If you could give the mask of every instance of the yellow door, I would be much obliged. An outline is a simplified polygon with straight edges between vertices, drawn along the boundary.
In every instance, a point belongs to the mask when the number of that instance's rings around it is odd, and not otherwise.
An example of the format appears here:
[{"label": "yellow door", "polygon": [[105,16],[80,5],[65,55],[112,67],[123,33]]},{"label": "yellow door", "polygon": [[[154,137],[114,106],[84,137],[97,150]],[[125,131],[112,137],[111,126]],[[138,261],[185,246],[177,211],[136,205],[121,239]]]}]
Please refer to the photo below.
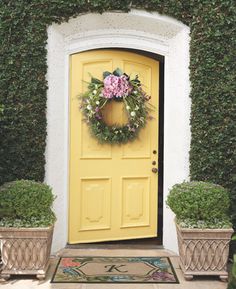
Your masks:
[{"label": "yellow door", "polygon": [[[153,237],[157,235],[157,215],[158,175],[151,170],[158,166],[151,164],[155,161],[158,165],[158,119],[159,63],[155,60],[130,52],[114,50],[97,50],[75,54],[71,56],[70,117],[70,144],[69,219],[69,243],[80,243]],[[83,121],[83,117],[79,107],[78,95],[87,90],[87,84],[90,80],[90,75],[102,80],[103,71],[114,71],[119,66],[125,73],[134,77],[137,74],[144,85],[144,89],[151,97],[150,103],[155,107],[155,111],[151,113],[153,117],[141,131],[137,140],[121,145],[99,144],[97,140],[90,135],[87,124]],[[125,113],[122,107],[123,103],[112,102],[105,110],[106,121],[110,124],[125,122]]]}]

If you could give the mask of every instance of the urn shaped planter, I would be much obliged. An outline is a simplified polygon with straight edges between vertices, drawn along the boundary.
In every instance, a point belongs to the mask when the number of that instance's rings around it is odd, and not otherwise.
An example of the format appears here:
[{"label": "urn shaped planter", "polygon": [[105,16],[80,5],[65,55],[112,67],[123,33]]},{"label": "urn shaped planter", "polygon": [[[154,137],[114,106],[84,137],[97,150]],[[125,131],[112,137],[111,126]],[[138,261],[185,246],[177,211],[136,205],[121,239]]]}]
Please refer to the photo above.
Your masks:
[{"label": "urn shaped planter", "polygon": [[185,280],[192,280],[194,275],[218,275],[222,281],[227,281],[228,278],[227,265],[229,250],[229,243],[234,229],[198,229],[182,228],[176,223],[177,234],[179,250],[180,262],[180,266],[184,274]]},{"label": "urn shaped planter", "polygon": [[44,279],[47,270],[49,265],[49,261],[52,241],[53,231],[53,226],[42,228],[10,228],[0,227],[0,238],[1,252],[2,266],[0,270],[0,275],[1,279],[7,280],[11,275],[36,275],[38,279]]}]

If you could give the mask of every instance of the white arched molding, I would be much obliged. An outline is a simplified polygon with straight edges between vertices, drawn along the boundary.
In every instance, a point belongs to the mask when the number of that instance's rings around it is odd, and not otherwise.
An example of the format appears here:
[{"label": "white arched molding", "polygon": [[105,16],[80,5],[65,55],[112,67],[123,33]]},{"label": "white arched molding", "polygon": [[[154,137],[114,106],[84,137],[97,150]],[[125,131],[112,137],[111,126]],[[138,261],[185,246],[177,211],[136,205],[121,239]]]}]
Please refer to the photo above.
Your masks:
[{"label": "white arched molding", "polygon": [[54,207],[57,217],[55,228],[53,244],[53,253],[62,248],[67,244],[68,228],[68,178],[69,172],[68,168],[69,156],[69,58],[70,54],[97,48],[117,47],[138,49],[158,54],[165,57],[164,82],[164,191],[163,218],[163,244],[165,248],[177,252],[176,234],[172,212],[164,205],[169,190],[174,184],[188,179],[189,173],[190,125],[190,100],[189,95],[190,87],[188,66],[189,62],[189,28],[180,22],[170,17],[138,10],[133,10],[128,13],[85,14],[72,19],[67,23],[51,25],[48,29],[47,61],[48,67],[47,79],[49,87],[47,98],[47,135],[46,160],[46,173],[45,180],[53,189],[55,195],[57,196]]}]

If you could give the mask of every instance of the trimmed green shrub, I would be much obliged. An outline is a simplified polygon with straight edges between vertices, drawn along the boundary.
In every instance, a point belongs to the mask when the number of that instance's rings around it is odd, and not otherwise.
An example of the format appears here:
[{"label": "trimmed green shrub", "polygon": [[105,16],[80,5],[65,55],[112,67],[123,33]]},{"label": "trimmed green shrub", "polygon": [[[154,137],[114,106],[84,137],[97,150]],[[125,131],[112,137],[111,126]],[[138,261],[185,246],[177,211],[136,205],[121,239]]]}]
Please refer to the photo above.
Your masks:
[{"label": "trimmed green shrub", "polygon": [[167,204],[175,214],[178,222],[184,227],[212,228],[217,228],[230,227],[233,225],[230,223],[229,212],[229,208],[230,202],[227,190],[222,187],[222,186],[210,183],[202,182],[185,182],[180,184],[176,184],[171,190],[167,198]]},{"label": "trimmed green shrub", "polygon": [[236,287],[236,253],[234,256],[234,260],[233,265],[232,267],[231,272],[229,283],[227,289],[235,289]]},{"label": "trimmed green shrub", "polygon": [[190,156],[190,172],[192,180],[202,180],[219,184],[229,189],[231,201],[231,211],[236,229],[236,179],[235,174],[236,152],[235,148],[236,138],[235,122],[236,108],[236,89],[235,58],[236,36],[236,0],[179,0],[116,0],[58,0],[50,1],[46,0],[30,1],[22,0],[18,1],[8,0],[1,0],[0,5],[0,110],[0,172],[0,183],[22,178],[43,181],[44,177],[46,136],[47,64],[47,27],[54,22],[60,23],[81,13],[113,11],[128,11],[132,8],[144,9],[169,15],[181,21],[189,26],[191,39],[190,48],[190,70],[192,107],[191,112],[191,130],[192,134]]},{"label": "trimmed green shrub", "polygon": [[49,186],[45,184],[33,181],[25,180],[18,180],[12,182],[6,183],[0,187],[0,226],[6,226],[10,227],[14,226],[19,227],[30,227],[49,226],[55,222],[55,216],[51,208],[54,200],[55,199]]}]

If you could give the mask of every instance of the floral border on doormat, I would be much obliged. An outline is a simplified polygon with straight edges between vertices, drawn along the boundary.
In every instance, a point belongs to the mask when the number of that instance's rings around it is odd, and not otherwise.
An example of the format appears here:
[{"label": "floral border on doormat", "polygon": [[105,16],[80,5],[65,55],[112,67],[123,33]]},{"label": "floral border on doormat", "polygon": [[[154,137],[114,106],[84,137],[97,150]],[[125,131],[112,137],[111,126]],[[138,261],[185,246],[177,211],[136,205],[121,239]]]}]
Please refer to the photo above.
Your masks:
[{"label": "floral border on doormat", "polygon": [[89,257],[61,257],[58,263],[52,278],[51,283],[169,283],[174,284],[179,283],[176,273],[170,260],[168,257],[94,257],[87,256]]}]

